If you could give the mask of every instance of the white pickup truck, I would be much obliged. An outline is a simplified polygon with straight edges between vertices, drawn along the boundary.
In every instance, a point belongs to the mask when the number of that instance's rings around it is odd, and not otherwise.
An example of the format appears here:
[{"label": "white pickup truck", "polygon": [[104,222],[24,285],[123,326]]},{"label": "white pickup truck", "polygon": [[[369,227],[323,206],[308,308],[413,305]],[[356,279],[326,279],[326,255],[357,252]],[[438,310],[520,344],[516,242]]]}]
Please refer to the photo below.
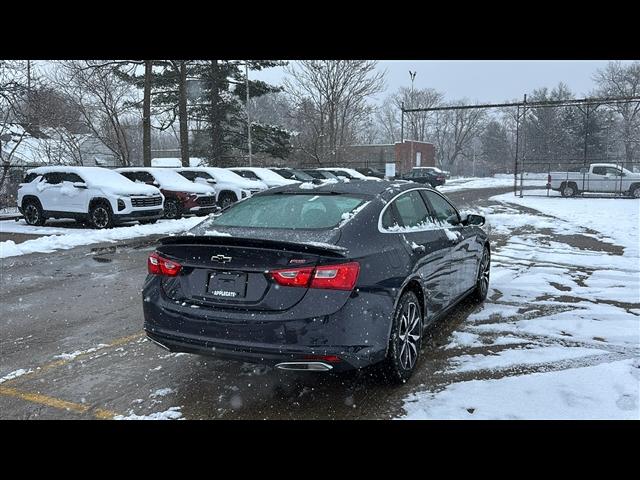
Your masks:
[{"label": "white pickup truck", "polygon": [[577,168],[564,172],[550,172],[548,180],[548,188],[558,191],[565,197],[572,197],[585,192],[608,193],[618,193],[627,195],[633,198],[640,198],[640,174],[632,172],[615,164],[601,163],[593,163],[587,167]]}]

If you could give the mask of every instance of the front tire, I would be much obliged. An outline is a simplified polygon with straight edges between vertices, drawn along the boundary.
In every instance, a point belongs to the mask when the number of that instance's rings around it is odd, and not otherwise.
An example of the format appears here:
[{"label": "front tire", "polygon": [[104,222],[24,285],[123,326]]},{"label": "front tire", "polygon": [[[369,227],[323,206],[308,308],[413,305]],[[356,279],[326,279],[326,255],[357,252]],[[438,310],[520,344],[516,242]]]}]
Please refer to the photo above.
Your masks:
[{"label": "front tire", "polygon": [[39,202],[35,200],[28,200],[23,203],[23,215],[27,224],[33,226],[43,226],[46,220],[44,214]]},{"label": "front tire", "polygon": [[397,384],[405,383],[411,376],[419,358],[422,340],[423,318],[420,303],[415,293],[409,290],[404,293],[398,303],[394,315],[390,341],[387,356],[383,363],[382,368],[386,378],[392,383]]},{"label": "front tire", "polygon": [[487,297],[489,287],[490,275],[490,251],[488,247],[485,247],[479,264],[475,288],[472,294],[473,300],[479,303],[484,301]]},{"label": "front tire", "polygon": [[99,229],[113,228],[113,214],[109,205],[105,202],[94,203],[90,209],[89,214],[89,219],[90,223],[94,228]]},{"label": "front tire", "polygon": [[640,185],[635,185],[630,189],[629,193],[631,198],[640,199]]},{"label": "front tire", "polygon": [[169,200],[165,202],[164,211],[164,217],[168,219],[178,219],[182,216],[180,204],[174,200]]},{"label": "front tire", "polygon": [[223,209],[227,208],[228,207],[237,201],[237,197],[232,193],[223,193],[219,198],[219,206]]}]

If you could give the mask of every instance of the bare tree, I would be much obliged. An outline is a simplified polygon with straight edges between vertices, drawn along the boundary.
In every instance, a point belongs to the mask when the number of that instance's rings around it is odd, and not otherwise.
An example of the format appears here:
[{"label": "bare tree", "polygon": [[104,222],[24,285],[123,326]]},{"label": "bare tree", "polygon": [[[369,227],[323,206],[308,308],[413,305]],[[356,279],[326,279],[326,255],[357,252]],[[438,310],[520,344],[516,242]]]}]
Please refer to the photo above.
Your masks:
[{"label": "bare tree", "polygon": [[[477,138],[483,130],[486,122],[486,112],[481,109],[461,109],[457,110],[438,111],[435,117],[431,135],[436,146],[436,153],[439,164],[444,168],[451,169],[455,167],[458,160],[469,155],[468,149],[475,138]],[[454,105],[465,105],[465,99],[454,103]]]},{"label": "bare tree", "polygon": [[[597,85],[596,94],[603,97],[627,97],[640,95],[640,60],[624,66],[620,61],[611,62],[603,69],[597,71],[593,78]],[[622,119],[621,137],[624,147],[626,162],[633,162],[635,155],[640,149],[640,102],[614,104],[609,107],[619,114]]]},{"label": "bare tree", "polygon": [[354,138],[356,126],[367,119],[371,112],[366,101],[384,88],[384,72],[376,72],[377,62],[365,60],[315,60],[313,61],[300,61],[288,67],[289,76],[284,82],[285,89],[295,106],[294,117],[301,131],[306,130],[306,134],[297,137],[305,142],[300,146],[319,161],[330,158],[332,162],[339,162],[339,147],[345,145]]},{"label": "bare tree", "polygon": [[113,74],[113,64],[109,62],[87,61],[74,61],[59,62],[56,70],[52,75],[52,82],[63,92],[75,102],[81,114],[83,122],[89,130],[107,146],[116,156],[122,165],[131,165],[131,150],[127,133],[127,127],[131,119],[140,117],[135,104],[135,91],[132,86]]}]

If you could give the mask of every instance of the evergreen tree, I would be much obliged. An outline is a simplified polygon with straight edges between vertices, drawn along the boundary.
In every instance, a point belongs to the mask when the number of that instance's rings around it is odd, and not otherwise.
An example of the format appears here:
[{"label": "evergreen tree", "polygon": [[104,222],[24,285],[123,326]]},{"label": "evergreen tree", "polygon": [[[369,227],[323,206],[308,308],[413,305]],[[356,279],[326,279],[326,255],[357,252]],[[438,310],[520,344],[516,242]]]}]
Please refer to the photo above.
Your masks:
[{"label": "evergreen tree", "polygon": [[[244,62],[228,60],[197,61],[193,68],[194,72],[200,83],[198,98],[191,108],[191,117],[203,127],[197,130],[197,139],[194,146],[198,155],[204,157],[210,165],[221,165],[234,151],[247,152],[247,121],[245,109],[245,83]],[[281,127],[263,124],[252,123],[251,129],[252,137],[252,150],[283,158],[290,152],[289,133]],[[262,81],[249,80],[249,98],[255,98],[267,94],[281,91],[280,87],[272,86]],[[285,64],[278,61],[261,60],[247,62],[250,70],[258,70]]]}]

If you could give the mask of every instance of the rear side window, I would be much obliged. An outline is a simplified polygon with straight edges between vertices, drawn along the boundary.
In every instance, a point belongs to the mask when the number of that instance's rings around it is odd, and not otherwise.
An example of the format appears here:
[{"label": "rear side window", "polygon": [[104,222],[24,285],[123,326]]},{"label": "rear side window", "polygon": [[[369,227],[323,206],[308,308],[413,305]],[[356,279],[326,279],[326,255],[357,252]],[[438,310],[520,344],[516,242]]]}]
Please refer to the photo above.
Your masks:
[{"label": "rear side window", "polygon": [[47,184],[59,184],[63,181],[62,176],[62,174],[57,172],[51,172],[44,175],[44,178]]},{"label": "rear side window", "polygon": [[593,174],[601,175],[605,175],[606,173],[606,167],[594,167],[592,171]]},{"label": "rear side window", "polygon": [[74,173],[64,173],[63,176],[63,181],[65,181],[75,183],[77,182],[84,183],[84,180],[78,175]]},{"label": "rear side window", "polygon": [[24,178],[22,183],[30,183],[36,178],[40,175],[39,174],[33,173],[28,173]]},{"label": "rear side window", "polygon": [[347,195],[279,194],[274,195],[256,196],[236,204],[220,216],[212,220],[209,226],[222,226],[256,228],[295,229],[327,229],[335,227],[352,211],[362,204],[364,200],[358,197]]},{"label": "rear side window", "polygon": [[429,212],[425,203],[418,191],[412,191],[397,198],[394,203],[401,221],[404,227],[417,227],[425,223],[430,221],[430,217]]},{"label": "rear side window", "polygon": [[196,177],[196,173],[195,172],[187,171],[179,171],[178,173],[187,179],[191,181],[194,181]]}]

